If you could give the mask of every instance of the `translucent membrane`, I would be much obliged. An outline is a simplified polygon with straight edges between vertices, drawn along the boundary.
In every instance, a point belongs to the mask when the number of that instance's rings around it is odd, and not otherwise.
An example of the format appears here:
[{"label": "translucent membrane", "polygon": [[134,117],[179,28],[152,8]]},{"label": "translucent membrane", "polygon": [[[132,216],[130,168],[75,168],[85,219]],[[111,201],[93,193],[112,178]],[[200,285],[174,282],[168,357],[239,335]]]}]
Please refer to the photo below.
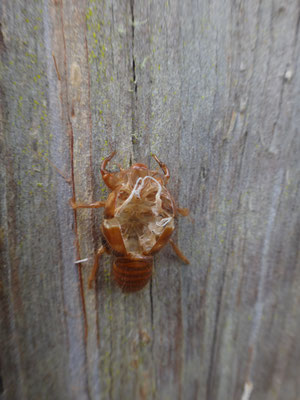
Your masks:
[{"label": "translucent membrane", "polygon": [[115,217],[116,215],[117,217],[121,210],[125,208],[128,203],[132,200],[134,196],[137,196],[140,200],[140,193],[143,187],[144,187],[145,181],[146,179],[150,179],[154,181],[158,186],[158,190],[156,194],[156,202],[160,205],[161,205],[161,201],[160,196],[162,188],[159,182],[154,178],[150,176],[146,176],[143,178],[139,177],[136,182],[134,187],[130,195],[119,208],[115,210]]},{"label": "translucent membrane", "polygon": [[123,184],[119,191],[119,195],[116,201],[115,217],[105,221],[106,226],[119,226],[122,234],[122,236],[127,252],[137,257],[141,257],[146,252],[150,251],[157,241],[157,240],[167,226],[173,228],[174,224],[173,220],[174,214],[171,197],[167,189],[162,186],[159,181],[152,176],[148,175],[137,179],[133,187],[129,182]]}]

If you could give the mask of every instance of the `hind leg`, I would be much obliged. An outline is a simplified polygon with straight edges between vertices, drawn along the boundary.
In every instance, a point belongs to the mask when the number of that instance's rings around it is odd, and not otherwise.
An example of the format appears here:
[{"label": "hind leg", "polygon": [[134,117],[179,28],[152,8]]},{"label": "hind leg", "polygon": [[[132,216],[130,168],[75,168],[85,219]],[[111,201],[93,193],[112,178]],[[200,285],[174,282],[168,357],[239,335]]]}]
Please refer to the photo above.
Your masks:
[{"label": "hind leg", "polygon": [[94,259],[94,263],[93,268],[89,277],[88,282],[88,286],[90,290],[92,287],[92,283],[95,279],[97,272],[99,268],[99,261],[102,254],[106,252],[106,248],[103,246],[101,246],[96,253]]},{"label": "hind leg", "polygon": [[189,264],[190,263],[189,261],[184,255],[178,247],[171,238],[169,241],[169,242],[171,245],[173,249],[176,254],[185,264]]}]

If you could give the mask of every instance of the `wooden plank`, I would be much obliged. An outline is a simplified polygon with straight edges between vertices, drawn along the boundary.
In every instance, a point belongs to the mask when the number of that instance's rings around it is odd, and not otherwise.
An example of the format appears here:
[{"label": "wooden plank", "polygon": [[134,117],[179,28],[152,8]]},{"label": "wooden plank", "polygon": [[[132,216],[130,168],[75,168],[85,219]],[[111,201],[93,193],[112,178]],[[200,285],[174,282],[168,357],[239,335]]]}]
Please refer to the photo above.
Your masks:
[{"label": "wooden plank", "polygon": [[[292,400],[300,396],[299,367],[300,348],[297,333],[300,328],[299,195],[299,5],[295,0],[235,3],[217,0],[159,2],[38,0],[1,2],[1,56],[1,190],[1,365],[3,399],[53,398],[58,399],[243,399]],[[115,161],[126,167],[137,161],[153,165],[151,151],[167,164],[171,170],[170,188],[178,204],[191,209],[191,218],[180,218],[174,239],[191,262],[189,266],[181,265],[169,246],[155,257],[155,272],[150,285],[136,294],[123,294],[113,281],[110,273],[111,257],[103,256],[94,289],[89,290],[87,284],[94,253],[100,245],[101,210],[70,210],[69,198],[87,202],[105,199],[108,193],[100,177],[100,163],[114,148],[118,152]],[[75,265],[76,260],[86,258],[87,262]]]}]

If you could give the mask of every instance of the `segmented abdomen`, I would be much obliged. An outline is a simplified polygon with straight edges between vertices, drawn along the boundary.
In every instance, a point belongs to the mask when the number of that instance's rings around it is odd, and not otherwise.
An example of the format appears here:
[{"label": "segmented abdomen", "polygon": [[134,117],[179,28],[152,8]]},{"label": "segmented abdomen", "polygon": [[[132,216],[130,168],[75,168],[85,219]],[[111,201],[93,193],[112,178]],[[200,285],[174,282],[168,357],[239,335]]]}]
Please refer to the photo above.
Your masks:
[{"label": "segmented abdomen", "polygon": [[113,265],[113,272],[114,278],[116,282],[121,289],[126,292],[134,292],[140,290],[147,284],[151,277],[152,273],[153,257],[146,257],[139,259],[132,259],[124,257],[118,257],[115,261]]}]

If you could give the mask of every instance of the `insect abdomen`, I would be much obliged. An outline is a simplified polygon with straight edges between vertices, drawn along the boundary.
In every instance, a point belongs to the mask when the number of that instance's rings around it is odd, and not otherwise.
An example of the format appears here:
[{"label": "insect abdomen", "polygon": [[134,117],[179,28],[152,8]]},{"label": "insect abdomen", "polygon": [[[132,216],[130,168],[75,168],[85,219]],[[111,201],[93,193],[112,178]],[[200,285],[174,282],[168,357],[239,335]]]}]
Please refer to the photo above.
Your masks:
[{"label": "insect abdomen", "polygon": [[126,292],[134,292],[140,290],[147,284],[151,277],[152,273],[153,257],[147,257],[136,259],[132,259],[124,257],[118,257],[115,261],[113,265],[113,272],[114,278],[116,282],[121,289]]}]

